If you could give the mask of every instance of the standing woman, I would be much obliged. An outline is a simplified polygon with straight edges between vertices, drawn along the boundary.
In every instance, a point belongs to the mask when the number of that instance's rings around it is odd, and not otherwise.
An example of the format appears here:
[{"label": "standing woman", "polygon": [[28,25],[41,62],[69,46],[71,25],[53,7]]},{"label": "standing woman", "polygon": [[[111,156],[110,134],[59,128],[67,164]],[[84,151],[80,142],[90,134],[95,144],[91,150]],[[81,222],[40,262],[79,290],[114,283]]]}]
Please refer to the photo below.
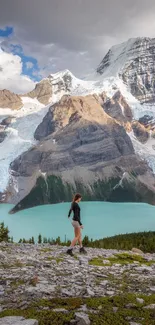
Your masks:
[{"label": "standing woman", "polygon": [[70,210],[69,211],[68,217],[69,219],[72,212],[73,210],[73,217],[72,224],[74,228],[74,232],[75,236],[71,243],[71,244],[68,250],[67,249],[67,254],[73,256],[73,251],[72,253],[73,248],[77,242],[77,240],[80,246],[80,253],[86,254],[87,253],[85,249],[83,248],[82,241],[81,229],[83,229],[83,226],[81,222],[80,213],[80,208],[78,204],[81,201],[82,197],[80,194],[76,194],[73,199]]}]

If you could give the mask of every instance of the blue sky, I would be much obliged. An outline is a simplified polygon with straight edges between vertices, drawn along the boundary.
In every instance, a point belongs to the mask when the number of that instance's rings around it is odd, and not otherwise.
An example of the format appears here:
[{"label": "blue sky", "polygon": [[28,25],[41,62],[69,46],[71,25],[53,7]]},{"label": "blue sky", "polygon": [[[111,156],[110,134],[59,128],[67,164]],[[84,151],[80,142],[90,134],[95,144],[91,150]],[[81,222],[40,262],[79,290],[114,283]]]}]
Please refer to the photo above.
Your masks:
[{"label": "blue sky", "polygon": [[15,29],[11,26],[7,26],[2,29],[0,29],[0,40],[3,39],[8,40],[9,44],[9,48],[11,53],[17,55],[21,58],[23,66],[22,69],[22,74],[25,75],[26,75],[34,81],[39,81],[41,78],[39,71],[40,71],[37,60],[33,57],[25,55],[21,45],[20,44],[16,44],[16,45],[11,43],[11,36],[13,36],[14,30]]},{"label": "blue sky", "polygon": [[0,37],[9,37],[12,33],[13,35],[13,27],[7,26],[3,29],[0,29]]}]

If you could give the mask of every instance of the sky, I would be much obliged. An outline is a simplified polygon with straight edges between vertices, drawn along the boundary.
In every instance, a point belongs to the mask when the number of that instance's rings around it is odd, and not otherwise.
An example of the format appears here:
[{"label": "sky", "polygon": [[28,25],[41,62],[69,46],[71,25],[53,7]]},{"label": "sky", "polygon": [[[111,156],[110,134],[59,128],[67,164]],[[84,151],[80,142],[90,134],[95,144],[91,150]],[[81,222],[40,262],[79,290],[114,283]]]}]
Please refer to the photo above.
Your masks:
[{"label": "sky", "polygon": [[95,70],[111,46],[118,44],[127,40],[132,37],[155,37],[155,0],[61,0],[1,0],[0,21],[0,89],[6,88],[17,93],[25,93],[34,88],[36,82],[47,76],[51,73],[57,72],[61,70],[68,69],[76,76],[83,79],[88,78]]}]

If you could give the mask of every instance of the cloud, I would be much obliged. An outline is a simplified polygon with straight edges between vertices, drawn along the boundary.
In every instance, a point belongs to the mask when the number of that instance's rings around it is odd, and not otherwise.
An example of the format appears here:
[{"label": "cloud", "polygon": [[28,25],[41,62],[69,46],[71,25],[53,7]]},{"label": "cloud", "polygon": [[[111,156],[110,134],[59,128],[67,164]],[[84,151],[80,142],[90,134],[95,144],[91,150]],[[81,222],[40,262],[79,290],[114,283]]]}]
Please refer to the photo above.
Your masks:
[{"label": "cloud", "polygon": [[24,75],[22,75],[22,64],[21,59],[19,56],[11,54],[12,53],[7,53],[0,49],[0,89],[8,89],[16,93],[25,93],[33,89],[35,85],[35,84],[28,76]]},{"label": "cloud", "polygon": [[[14,33],[11,40],[12,44],[21,44],[25,55],[32,56],[37,59],[40,70],[42,76],[46,76],[50,73],[63,69],[68,68],[76,75],[81,77],[95,70],[101,60],[111,46],[126,40],[131,37],[144,36],[153,36],[155,24],[155,4],[154,0],[107,0],[109,1],[99,0],[40,0],[16,0],[12,1],[8,0],[1,0],[0,23],[2,27],[7,26],[14,26]],[[9,45],[6,40],[4,46],[9,49]]]},{"label": "cloud", "polygon": [[32,69],[34,65],[33,64],[32,62],[26,62],[26,68],[28,69]]}]

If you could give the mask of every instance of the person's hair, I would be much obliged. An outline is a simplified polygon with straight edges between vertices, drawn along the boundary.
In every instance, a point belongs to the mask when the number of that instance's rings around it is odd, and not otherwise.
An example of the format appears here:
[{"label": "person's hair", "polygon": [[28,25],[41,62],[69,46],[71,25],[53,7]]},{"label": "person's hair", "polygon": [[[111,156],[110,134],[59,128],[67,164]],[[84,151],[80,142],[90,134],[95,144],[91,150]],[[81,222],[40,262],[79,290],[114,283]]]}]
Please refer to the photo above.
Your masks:
[{"label": "person's hair", "polygon": [[76,194],[75,194],[73,198],[73,202],[77,201],[79,199],[83,197],[78,193]]}]

